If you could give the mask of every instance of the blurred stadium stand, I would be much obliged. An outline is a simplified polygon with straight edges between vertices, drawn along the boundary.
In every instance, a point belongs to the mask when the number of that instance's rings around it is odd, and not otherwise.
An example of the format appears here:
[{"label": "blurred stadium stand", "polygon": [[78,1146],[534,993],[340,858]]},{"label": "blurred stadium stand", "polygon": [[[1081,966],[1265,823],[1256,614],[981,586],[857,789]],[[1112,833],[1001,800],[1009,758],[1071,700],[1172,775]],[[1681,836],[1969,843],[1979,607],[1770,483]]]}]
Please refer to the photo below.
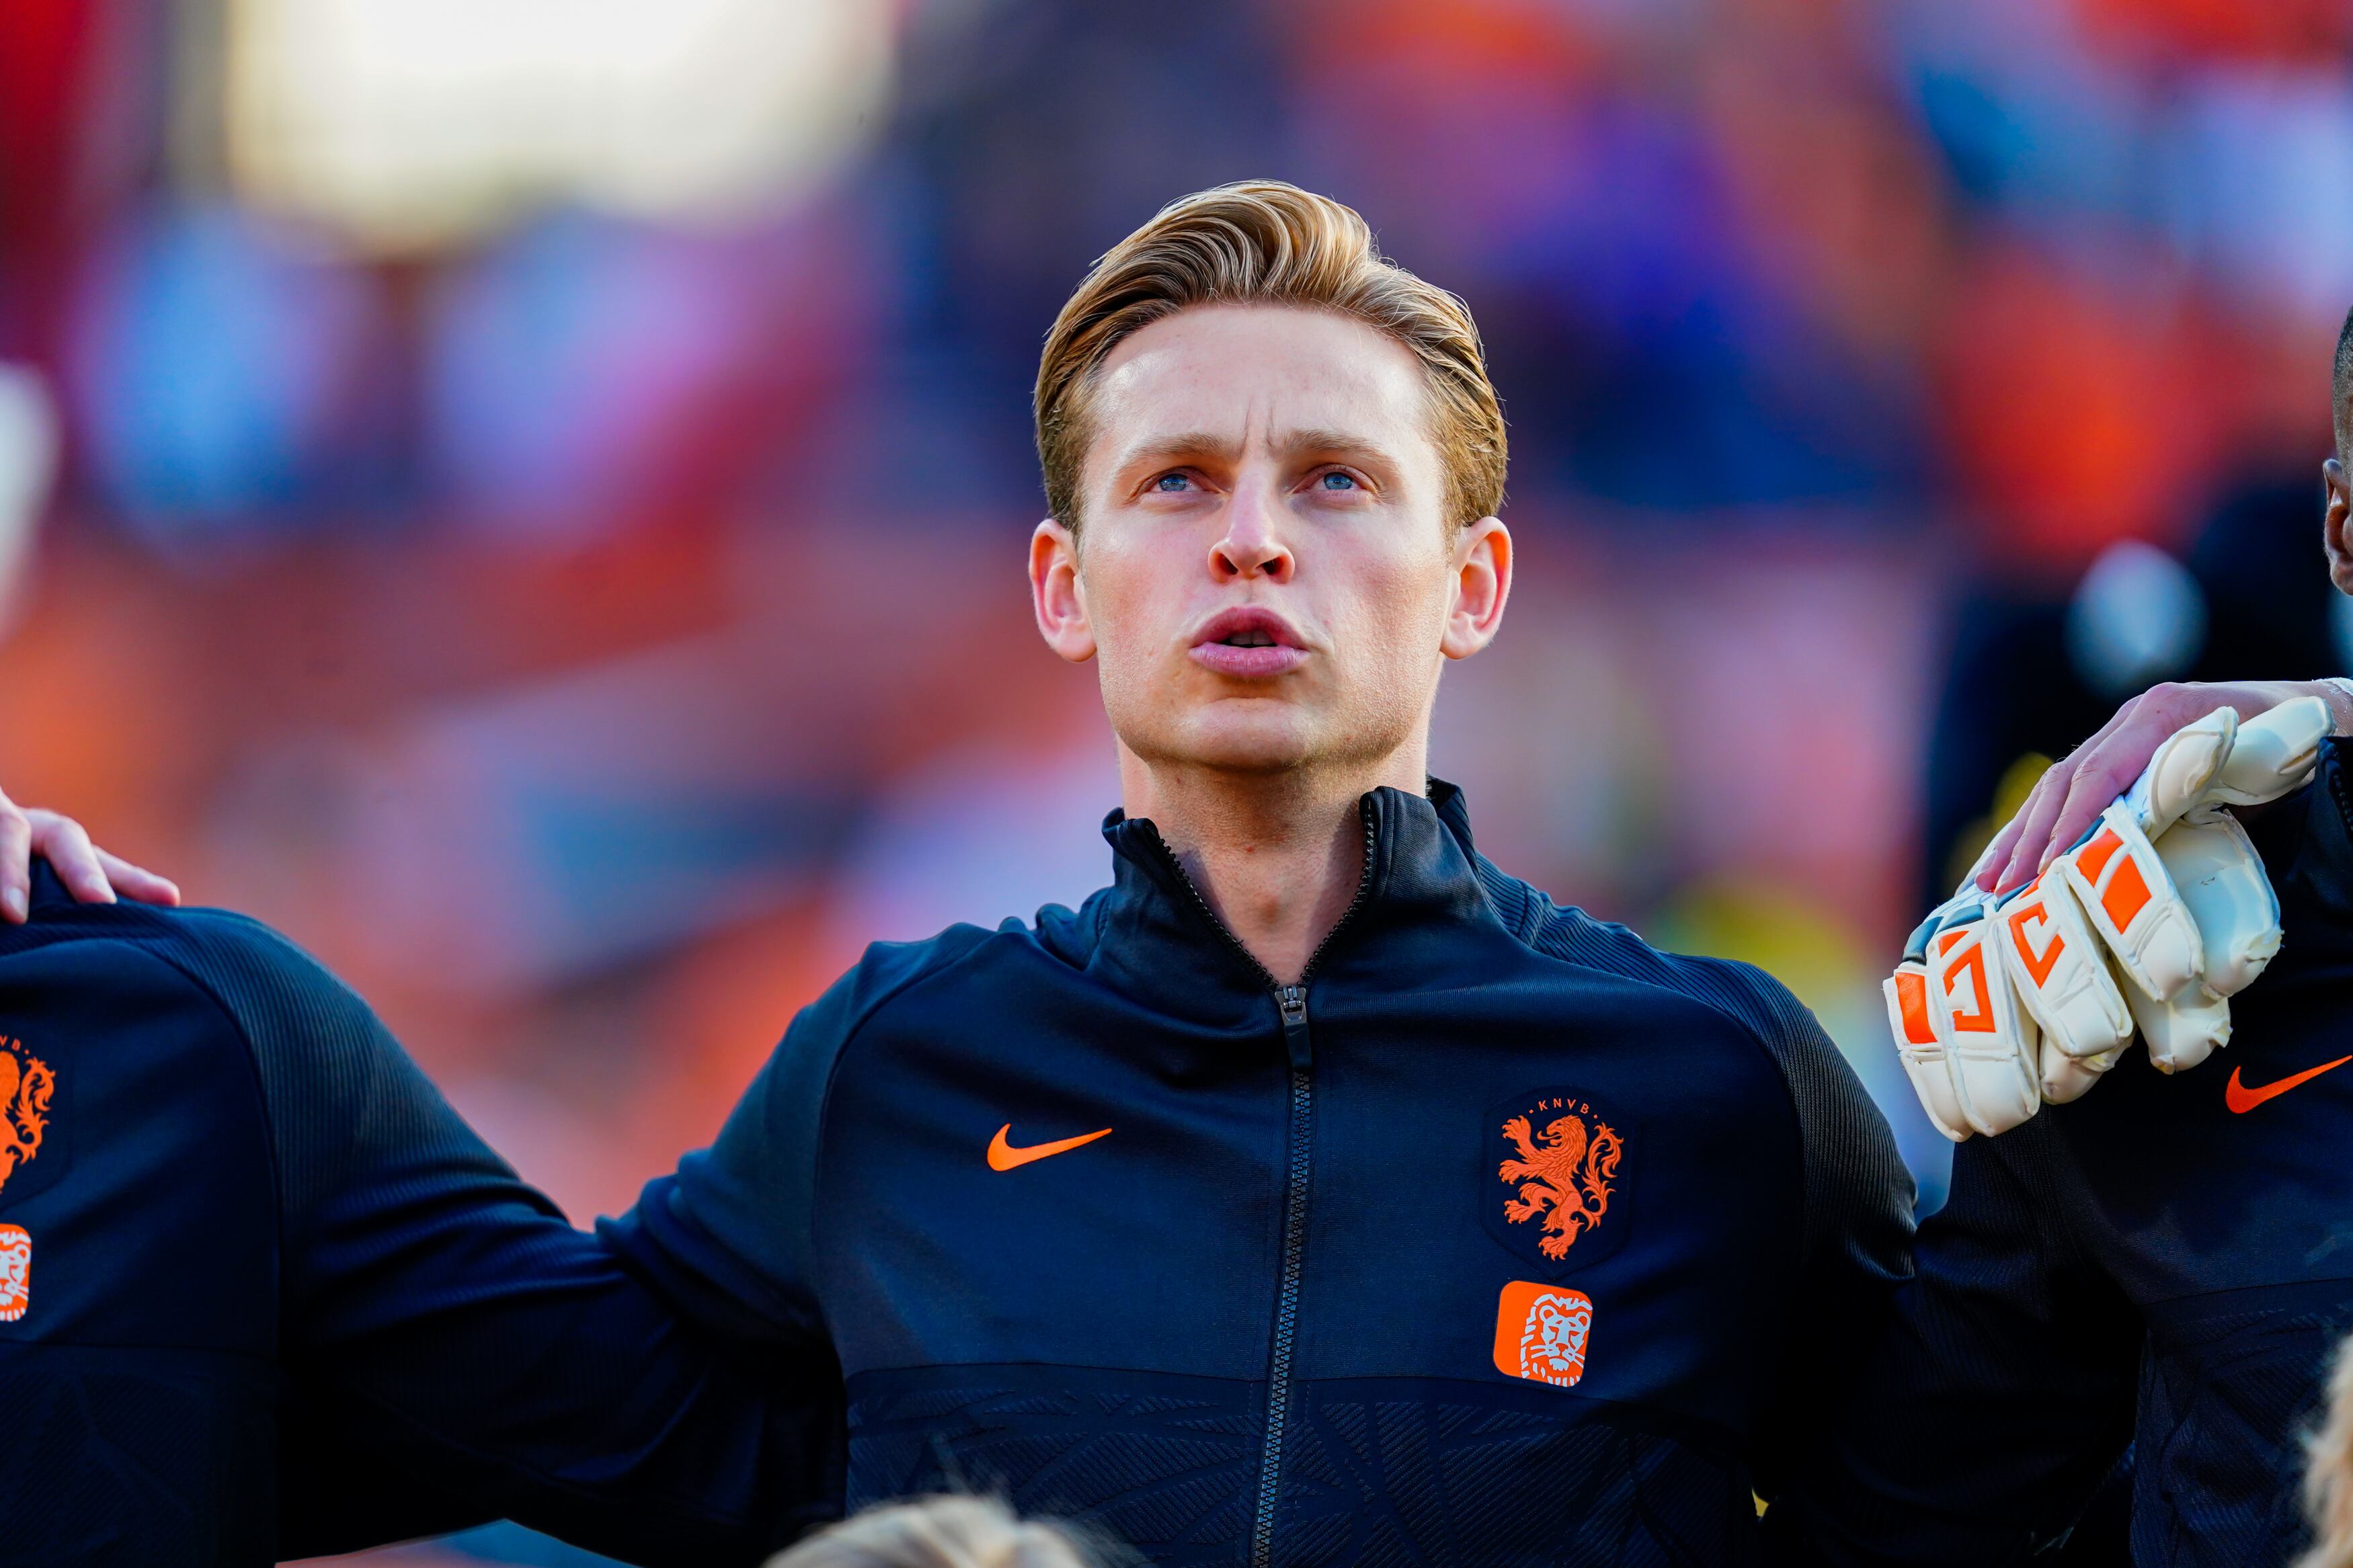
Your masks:
[{"label": "blurred stadium stand", "polygon": [[[1,782],[81,814],[107,841],[293,933],[356,982],[496,1142],[585,1221],[706,1137],[788,1018],[862,942],[1077,899],[1097,880],[1113,781],[1089,680],[1036,647],[1019,588],[1021,542],[1039,511],[1026,400],[1042,330],[1089,259],[1176,194],[1246,174],[1287,176],[1360,205],[1396,257],[1466,296],[1484,327],[1513,428],[1512,506],[1527,574],[1499,648],[1449,676],[1436,765],[1470,790],[1489,851],[1559,895],[1672,941],[1763,962],[1818,1007],[1888,1108],[1934,1201],[1943,1156],[1887,1058],[1876,970],[2021,756],[2065,747],[2113,705],[2116,672],[2313,674],[2348,667],[2320,584],[2310,474],[2325,447],[2327,342],[2353,289],[2353,6],[2165,0],[1334,0],[1143,7],[1051,0],[516,0],[490,13],[455,0],[0,0],[0,358]],[[538,1561],[512,1532],[489,1532],[472,1560]]]}]

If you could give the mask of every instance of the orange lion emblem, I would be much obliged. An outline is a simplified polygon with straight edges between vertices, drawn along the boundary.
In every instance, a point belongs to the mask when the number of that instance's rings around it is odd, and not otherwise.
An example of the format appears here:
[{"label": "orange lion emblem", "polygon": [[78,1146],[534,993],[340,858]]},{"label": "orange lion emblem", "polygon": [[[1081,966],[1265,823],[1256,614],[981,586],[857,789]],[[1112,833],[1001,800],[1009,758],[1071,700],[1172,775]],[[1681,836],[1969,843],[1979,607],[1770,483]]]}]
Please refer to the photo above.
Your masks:
[{"label": "orange lion emblem", "polygon": [[19,1055],[23,1048],[19,1041],[0,1039],[0,1189],[18,1167],[35,1158],[41,1148],[56,1080],[50,1070],[40,1058]]},{"label": "orange lion emblem", "polygon": [[1548,1122],[1538,1138],[1526,1116],[1514,1116],[1504,1123],[1503,1133],[1519,1151],[1519,1158],[1504,1160],[1499,1168],[1500,1181],[1518,1184],[1517,1196],[1505,1202],[1504,1215],[1514,1225],[1542,1218],[1540,1251],[1548,1258],[1561,1260],[1579,1236],[1599,1223],[1607,1210],[1623,1147],[1616,1131],[1597,1118],[1589,1133],[1582,1117],[1567,1113]]}]

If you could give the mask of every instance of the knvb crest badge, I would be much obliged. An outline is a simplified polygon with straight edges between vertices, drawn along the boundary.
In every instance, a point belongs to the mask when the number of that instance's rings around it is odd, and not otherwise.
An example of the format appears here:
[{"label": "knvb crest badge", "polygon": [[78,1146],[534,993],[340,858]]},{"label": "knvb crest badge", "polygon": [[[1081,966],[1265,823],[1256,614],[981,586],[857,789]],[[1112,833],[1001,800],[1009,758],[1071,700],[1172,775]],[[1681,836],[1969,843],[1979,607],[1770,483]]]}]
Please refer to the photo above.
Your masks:
[{"label": "knvb crest badge", "polygon": [[50,1142],[49,1131],[57,1082],[51,1068],[19,1040],[0,1036],[0,1199],[22,1199],[37,1185],[47,1185],[48,1169],[36,1166]]},{"label": "knvb crest badge", "polygon": [[1482,1171],[1482,1216],[1491,1235],[1536,1272],[1554,1277],[1600,1260],[1620,1247],[1629,1227],[1629,1125],[1593,1098],[1575,1089],[1554,1088],[1531,1092],[1492,1108],[1486,1119]]}]

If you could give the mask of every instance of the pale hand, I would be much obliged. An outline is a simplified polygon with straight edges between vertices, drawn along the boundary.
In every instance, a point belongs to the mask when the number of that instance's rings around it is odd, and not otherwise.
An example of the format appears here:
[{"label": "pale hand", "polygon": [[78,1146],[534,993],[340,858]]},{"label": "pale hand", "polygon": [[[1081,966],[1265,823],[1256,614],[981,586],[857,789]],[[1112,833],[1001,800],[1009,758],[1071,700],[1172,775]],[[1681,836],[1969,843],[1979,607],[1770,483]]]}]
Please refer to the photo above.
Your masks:
[{"label": "pale hand", "polygon": [[95,847],[79,823],[52,811],[21,808],[0,794],[0,920],[22,924],[28,917],[32,859],[46,857],[75,900],[87,903],[113,903],[120,895],[144,903],[177,906],[181,893],[174,882]]},{"label": "pale hand", "polygon": [[2102,729],[2046,771],[2015,816],[1995,836],[1969,878],[1985,893],[2007,893],[2031,879],[2082,837],[2100,813],[2139,776],[2160,745],[2185,726],[2223,708],[2232,709],[2242,721],[2253,720],[2286,701],[2314,696],[2327,705],[2335,735],[2353,734],[2353,696],[2331,681],[2253,681],[2212,683],[2166,683],[2124,703]]}]

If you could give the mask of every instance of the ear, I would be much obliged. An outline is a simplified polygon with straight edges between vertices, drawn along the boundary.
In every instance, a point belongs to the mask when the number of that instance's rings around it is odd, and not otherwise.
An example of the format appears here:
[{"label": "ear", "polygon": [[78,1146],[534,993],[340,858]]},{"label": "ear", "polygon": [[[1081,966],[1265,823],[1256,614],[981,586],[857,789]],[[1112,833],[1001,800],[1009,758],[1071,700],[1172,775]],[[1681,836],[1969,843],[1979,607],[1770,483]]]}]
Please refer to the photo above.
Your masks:
[{"label": "ear", "polygon": [[2339,592],[2353,595],[2353,549],[2348,549],[2347,531],[2349,518],[2353,520],[2353,485],[2343,464],[2334,458],[2324,463],[2326,506],[2324,523],[2324,546],[2327,557],[2332,582]]},{"label": "ear", "polygon": [[1514,566],[1513,542],[1506,527],[1498,518],[1489,516],[1463,529],[1455,545],[1454,600],[1441,641],[1441,650],[1448,658],[1463,659],[1483,649],[1493,638],[1500,626],[1511,586]]},{"label": "ear", "polygon": [[1085,606],[1075,540],[1060,523],[1050,518],[1039,523],[1032,535],[1029,563],[1035,616],[1043,639],[1059,656],[1076,664],[1093,658],[1097,647]]}]

